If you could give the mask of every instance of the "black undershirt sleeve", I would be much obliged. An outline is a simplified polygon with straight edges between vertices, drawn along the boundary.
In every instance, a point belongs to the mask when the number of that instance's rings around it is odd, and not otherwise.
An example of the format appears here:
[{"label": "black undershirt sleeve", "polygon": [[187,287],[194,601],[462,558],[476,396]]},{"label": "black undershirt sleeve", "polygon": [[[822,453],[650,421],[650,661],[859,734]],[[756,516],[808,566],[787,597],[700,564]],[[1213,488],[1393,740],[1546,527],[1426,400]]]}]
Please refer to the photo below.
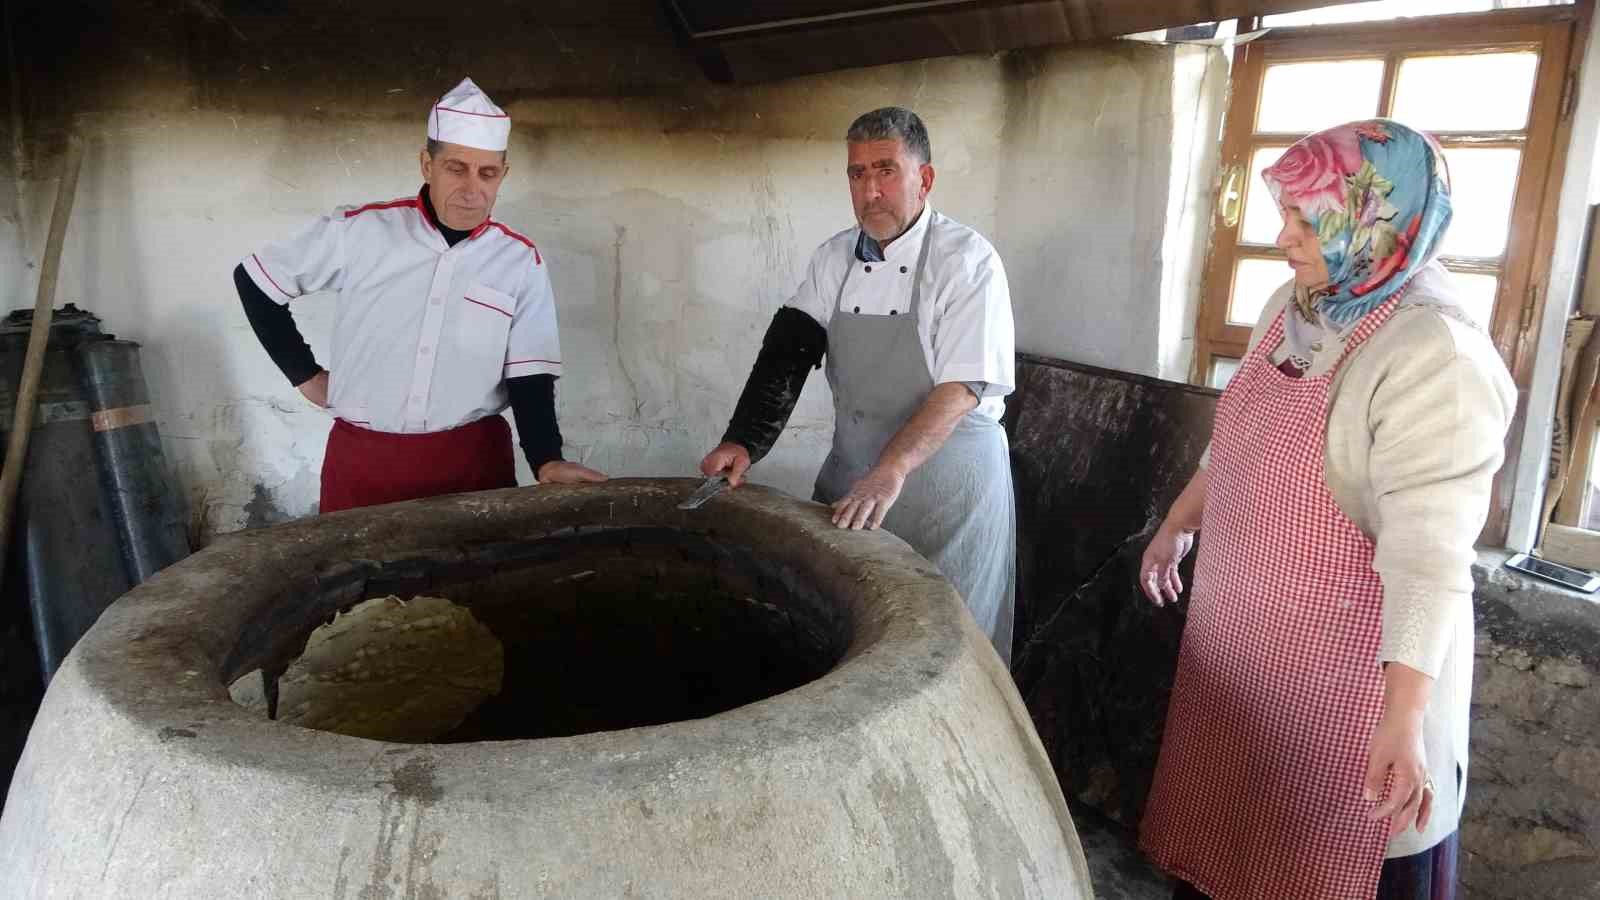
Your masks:
[{"label": "black undershirt sleeve", "polygon": [[555,411],[555,376],[550,374],[538,374],[509,378],[506,382],[512,411],[523,452],[536,478],[541,466],[548,462],[562,459],[562,439]]},{"label": "black undershirt sleeve", "polygon": [[763,340],[762,346],[722,441],[739,444],[749,452],[753,464],[768,453],[780,435],[795,407],[811,370],[820,366],[826,350],[827,333],[823,326],[808,314],[790,307],[783,307],[775,314]]},{"label": "black undershirt sleeve", "polygon": [[246,315],[261,345],[292,385],[299,386],[322,371],[312,351],[298,330],[288,307],[274,302],[254,283],[241,263],[234,269],[234,282]]}]

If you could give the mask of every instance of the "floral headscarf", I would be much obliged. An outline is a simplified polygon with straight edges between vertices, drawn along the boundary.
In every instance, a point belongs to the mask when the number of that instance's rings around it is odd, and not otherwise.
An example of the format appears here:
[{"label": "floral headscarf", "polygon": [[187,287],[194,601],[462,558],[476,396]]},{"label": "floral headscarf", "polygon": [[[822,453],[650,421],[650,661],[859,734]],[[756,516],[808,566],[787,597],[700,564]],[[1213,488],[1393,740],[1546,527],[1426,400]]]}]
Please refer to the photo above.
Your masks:
[{"label": "floral headscarf", "polygon": [[1279,206],[1297,206],[1316,232],[1330,275],[1330,284],[1312,298],[1312,306],[1337,327],[1350,324],[1391,297],[1436,256],[1452,215],[1448,171],[1438,144],[1429,136],[1388,118],[1349,123],[1311,135],[1290,147],[1277,162],[1263,172],[1263,178]]}]

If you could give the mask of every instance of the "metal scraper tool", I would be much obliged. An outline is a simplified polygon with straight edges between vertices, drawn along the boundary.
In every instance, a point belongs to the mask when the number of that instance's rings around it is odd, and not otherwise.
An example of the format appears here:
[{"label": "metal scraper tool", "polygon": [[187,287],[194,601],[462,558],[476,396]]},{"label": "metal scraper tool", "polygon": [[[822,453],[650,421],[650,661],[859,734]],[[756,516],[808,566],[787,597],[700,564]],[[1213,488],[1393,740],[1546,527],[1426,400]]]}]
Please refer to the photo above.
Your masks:
[{"label": "metal scraper tool", "polygon": [[719,474],[706,479],[689,498],[679,504],[677,508],[681,510],[692,510],[698,508],[727,487],[727,477],[723,474]]}]

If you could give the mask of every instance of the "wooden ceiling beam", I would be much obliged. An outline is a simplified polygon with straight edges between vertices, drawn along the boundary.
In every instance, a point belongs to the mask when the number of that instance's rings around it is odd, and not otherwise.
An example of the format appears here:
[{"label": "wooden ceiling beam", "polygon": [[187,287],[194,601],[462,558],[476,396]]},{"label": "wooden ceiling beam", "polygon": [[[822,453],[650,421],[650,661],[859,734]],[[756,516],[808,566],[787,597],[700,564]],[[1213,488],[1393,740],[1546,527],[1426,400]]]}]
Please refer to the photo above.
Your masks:
[{"label": "wooden ceiling beam", "polygon": [[924,58],[1077,42],[1250,15],[1295,11],[1353,0],[901,0],[762,0],[739,4],[724,0],[664,0],[669,12],[710,78],[718,81],[753,82]]}]

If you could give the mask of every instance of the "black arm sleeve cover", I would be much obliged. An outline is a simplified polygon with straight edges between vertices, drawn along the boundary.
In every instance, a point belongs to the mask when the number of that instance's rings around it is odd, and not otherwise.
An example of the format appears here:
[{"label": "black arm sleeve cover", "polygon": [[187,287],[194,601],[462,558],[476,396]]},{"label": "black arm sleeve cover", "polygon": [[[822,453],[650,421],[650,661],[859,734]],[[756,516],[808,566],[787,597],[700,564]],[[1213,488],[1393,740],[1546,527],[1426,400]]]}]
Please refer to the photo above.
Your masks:
[{"label": "black arm sleeve cover", "polygon": [[556,417],[554,388],[556,376],[549,374],[535,374],[507,379],[506,384],[521,446],[535,476],[544,463],[562,459],[562,438]]},{"label": "black arm sleeve cover", "polygon": [[271,300],[251,279],[241,264],[234,269],[234,281],[246,315],[259,341],[270,357],[292,384],[298,387],[321,371],[312,351],[296,327],[289,309]]},{"label": "black arm sleeve cover", "polygon": [[819,367],[826,350],[827,332],[810,314],[784,306],[775,315],[764,337],[762,346],[722,441],[742,445],[749,453],[753,463],[767,454],[780,435],[795,407],[811,369]]}]

